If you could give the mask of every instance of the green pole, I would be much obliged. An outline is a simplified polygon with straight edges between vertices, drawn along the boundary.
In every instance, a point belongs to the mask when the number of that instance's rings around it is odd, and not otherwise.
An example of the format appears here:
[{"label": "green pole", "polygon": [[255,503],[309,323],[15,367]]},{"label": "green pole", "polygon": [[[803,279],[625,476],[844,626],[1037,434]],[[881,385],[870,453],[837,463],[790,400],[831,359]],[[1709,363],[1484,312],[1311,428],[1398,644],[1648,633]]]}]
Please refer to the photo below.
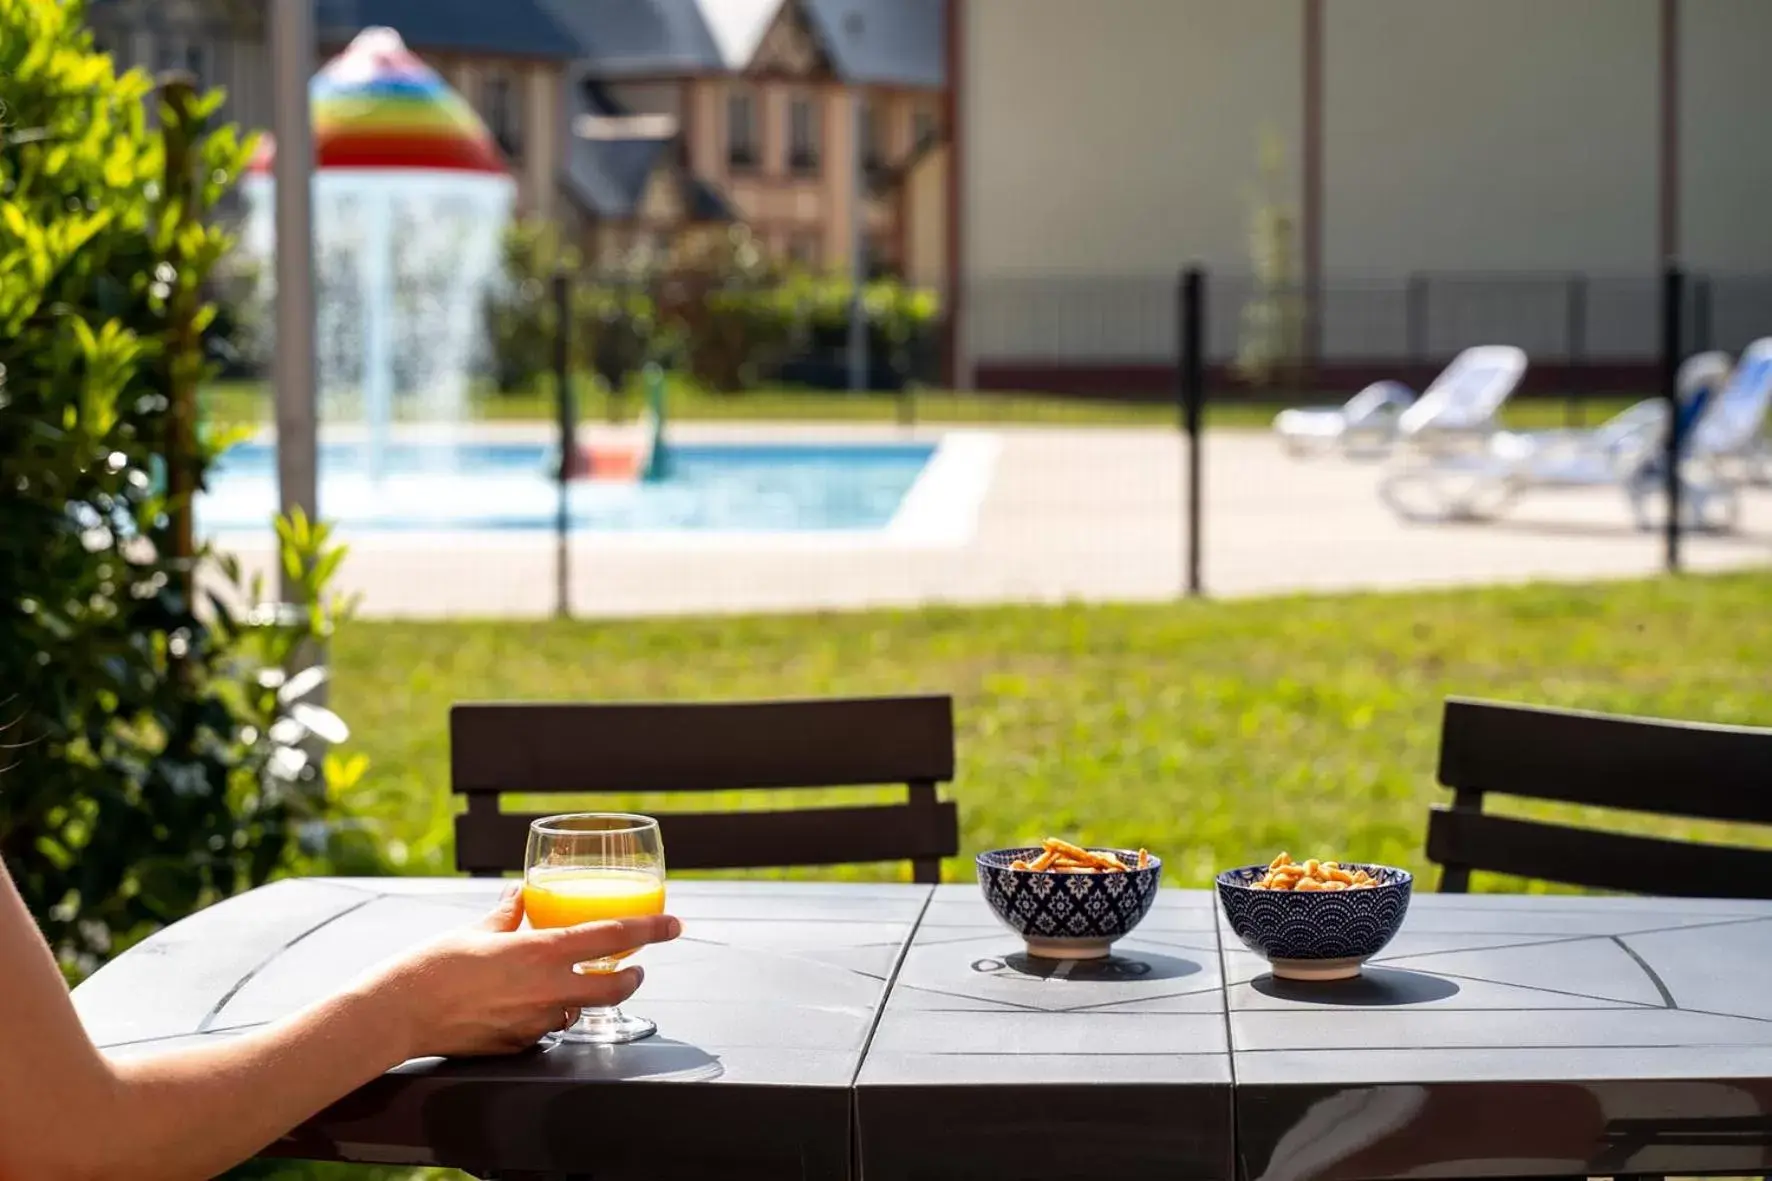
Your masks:
[{"label": "green pole", "polygon": [[666,384],[664,370],[656,363],[648,363],[643,370],[647,402],[651,418],[651,432],[649,461],[642,480],[653,482],[667,478],[669,471],[669,457],[665,439],[666,415]]}]

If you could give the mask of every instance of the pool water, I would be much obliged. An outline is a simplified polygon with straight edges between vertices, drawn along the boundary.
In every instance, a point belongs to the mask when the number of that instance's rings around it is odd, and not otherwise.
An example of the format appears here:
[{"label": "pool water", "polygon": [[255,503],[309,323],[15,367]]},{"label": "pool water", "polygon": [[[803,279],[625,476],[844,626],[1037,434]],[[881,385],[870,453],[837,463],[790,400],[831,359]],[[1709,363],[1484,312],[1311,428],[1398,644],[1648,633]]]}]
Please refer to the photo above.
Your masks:
[{"label": "pool water", "polygon": [[[646,485],[576,481],[569,487],[568,512],[573,530],[616,532],[744,532],[884,530],[936,450],[932,444],[672,444],[668,479]],[[384,453],[385,478],[376,484],[367,477],[365,448],[356,444],[324,444],[320,450],[319,514],[345,528],[381,530],[493,529],[504,530],[552,529],[556,519],[559,491],[549,471],[554,461],[547,446],[524,443],[441,444],[399,443]],[[274,446],[242,443],[222,457],[197,508],[198,527],[211,532],[267,528],[277,506]]]}]

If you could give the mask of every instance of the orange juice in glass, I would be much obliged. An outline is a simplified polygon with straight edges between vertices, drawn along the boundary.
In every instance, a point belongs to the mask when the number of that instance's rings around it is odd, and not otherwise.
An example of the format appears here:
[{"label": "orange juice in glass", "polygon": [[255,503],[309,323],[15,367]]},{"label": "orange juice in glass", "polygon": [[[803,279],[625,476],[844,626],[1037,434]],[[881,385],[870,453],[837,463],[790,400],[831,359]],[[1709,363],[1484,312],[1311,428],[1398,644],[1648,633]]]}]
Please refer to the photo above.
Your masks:
[{"label": "orange juice in glass", "polygon": [[[525,911],[532,926],[545,928],[571,926],[583,923],[658,914],[664,911],[665,891],[664,879],[651,873],[619,869],[566,869],[531,873],[524,885]],[[619,961],[634,953],[630,950],[579,966],[579,971],[613,971]]]},{"label": "orange juice in glass", "polygon": [[[525,912],[532,927],[558,927],[663,913],[665,898],[665,861],[658,824],[653,818],[623,813],[580,813],[537,819],[530,827],[524,886]],[[656,1031],[655,1023],[611,1007],[583,1009],[577,1022],[556,1036],[558,1041],[616,1044],[638,1040]],[[613,972],[632,950],[577,965],[581,973]]]}]

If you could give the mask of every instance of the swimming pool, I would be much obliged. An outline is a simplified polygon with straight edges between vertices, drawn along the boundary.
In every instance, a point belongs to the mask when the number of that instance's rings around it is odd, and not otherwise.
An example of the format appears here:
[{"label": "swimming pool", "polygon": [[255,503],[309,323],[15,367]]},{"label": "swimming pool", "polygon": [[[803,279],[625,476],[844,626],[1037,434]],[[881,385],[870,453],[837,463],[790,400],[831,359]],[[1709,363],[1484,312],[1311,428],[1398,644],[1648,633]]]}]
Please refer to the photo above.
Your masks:
[{"label": "swimming pool", "polygon": [[[828,444],[726,443],[671,444],[669,478],[649,485],[576,482],[569,487],[568,510],[572,530],[608,533],[824,533],[886,530],[901,512],[940,449],[930,442]],[[378,483],[367,478],[364,446],[329,442],[320,447],[320,515],[348,530],[541,530],[555,527],[558,499],[549,447],[539,443],[493,442],[467,444],[406,442],[392,444],[384,454],[386,478]],[[197,508],[198,527],[208,532],[264,531],[276,508],[275,448],[267,443],[245,443],[223,455]]]}]

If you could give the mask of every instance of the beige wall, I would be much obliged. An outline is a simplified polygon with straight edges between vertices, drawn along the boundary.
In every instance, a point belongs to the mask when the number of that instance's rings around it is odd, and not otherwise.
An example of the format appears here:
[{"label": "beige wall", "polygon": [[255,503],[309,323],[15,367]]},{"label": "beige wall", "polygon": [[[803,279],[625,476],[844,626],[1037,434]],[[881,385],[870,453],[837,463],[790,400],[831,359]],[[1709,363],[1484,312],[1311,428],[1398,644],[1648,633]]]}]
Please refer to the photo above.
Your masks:
[{"label": "beige wall", "polygon": [[1720,271],[1772,270],[1772,151],[1768,151],[1766,53],[1772,46],[1772,4],[1764,0],[1682,0],[1680,74],[1682,85],[1680,129],[1682,170],[1680,233],[1682,256],[1689,266]]},{"label": "beige wall", "polygon": [[1324,238],[1326,271],[1393,273],[1417,269],[1643,272],[1654,266],[1657,216],[1658,0],[1333,0],[1325,9]]},{"label": "beige wall", "polygon": [[723,188],[727,174],[725,148],[725,86],[722,81],[713,79],[696,79],[686,83],[685,123],[688,134],[688,161],[691,171]]},{"label": "beige wall", "polygon": [[904,272],[907,280],[913,284],[941,290],[947,285],[947,233],[949,149],[942,147],[931,151],[918,165],[909,179],[905,198],[906,221]]},{"label": "beige wall", "polygon": [[[1639,0],[1325,0],[1322,259],[1330,294],[1323,341],[1331,356],[1396,354],[1404,347],[1401,278],[1413,272],[1532,272],[1548,277],[1536,286],[1461,296],[1436,288],[1428,349],[1436,354],[1502,332],[1540,356],[1563,354],[1569,273],[1589,275],[1586,355],[1599,360],[1644,355],[1654,338],[1660,215],[1660,0]],[[1173,350],[1173,272],[1192,257],[1225,276],[1248,271],[1248,195],[1260,127],[1276,127],[1291,149],[1286,194],[1298,203],[1303,3],[1281,0],[967,0],[961,76],[963,263],[962,366],[972,357],[1097,361],[1166,359]],[[1772,271],[1772,156],[1759,149],[1765,101],[1758,60],[1772,40],[1770,0],[1680,0],[1680,254],[1693,270]],[[1717,343],[1737,347],[1752,327],[1728,320],[1758,312],[1716,286]],[[1216,303],[1208,344],[1220,358],[1235,344],[1238,299]],[[1359,277],[1382,279],[1395,289],[1359,296]]]},{"label": "beige wall", "polygon": [[[1414,271],[1584,273],[1592,277],[1585,348],[1591,357],[1639,355],[1653,338],[1659,213],[1659,0],[1336,0],[1325,5],[1323,262],[1328,293],[1324,306],[1323,347],[1326,357],[1394,355],[1406,346],[1401,307],[1381,308],[1370,297],[1336,293],[1361,277],[1393,279]],[[1567,288],[1555,281],[1510,290],[1436,287],[1425,345],[1436,357],[1503,337],[1537,357],[1562,356],[1571,348]]]},{"label": "beige wall", "polygon": [[[1296,185],[1301,106],[1302,13],[1298,0],[967,0],[960,120],[964,159],[962,206],[966,311],[961,319],[963,380],[969,358],[982,355],[1107,360],[1171,355],[1174,336],[1173,292],[1175,271],[1190,258],[1218,268],[1248,269],[1249,200],[1263,127],[1278,131],[1293,158],[1288,171]],[[1085,289],[1074,276],[1093,277]]]},{"label": "beige wall", "polygon": [[555,218],[559,202],[559,183],[564,147],[565,124],[562,72],[558,67],[532,63],[526,69],[522,91],[524,106],[525,158],[522,164],[522,183],[527,212],[545,219]]},{"label": "beige wall", "polygon": [[854,135],[854,96],[846,91],[833,89],[827,93],[823,115],[824,149],[824,190],[825,196],[823,264],[832,269],[846,267],[851,256],[851,200],[855,191],[852,162]]}]

